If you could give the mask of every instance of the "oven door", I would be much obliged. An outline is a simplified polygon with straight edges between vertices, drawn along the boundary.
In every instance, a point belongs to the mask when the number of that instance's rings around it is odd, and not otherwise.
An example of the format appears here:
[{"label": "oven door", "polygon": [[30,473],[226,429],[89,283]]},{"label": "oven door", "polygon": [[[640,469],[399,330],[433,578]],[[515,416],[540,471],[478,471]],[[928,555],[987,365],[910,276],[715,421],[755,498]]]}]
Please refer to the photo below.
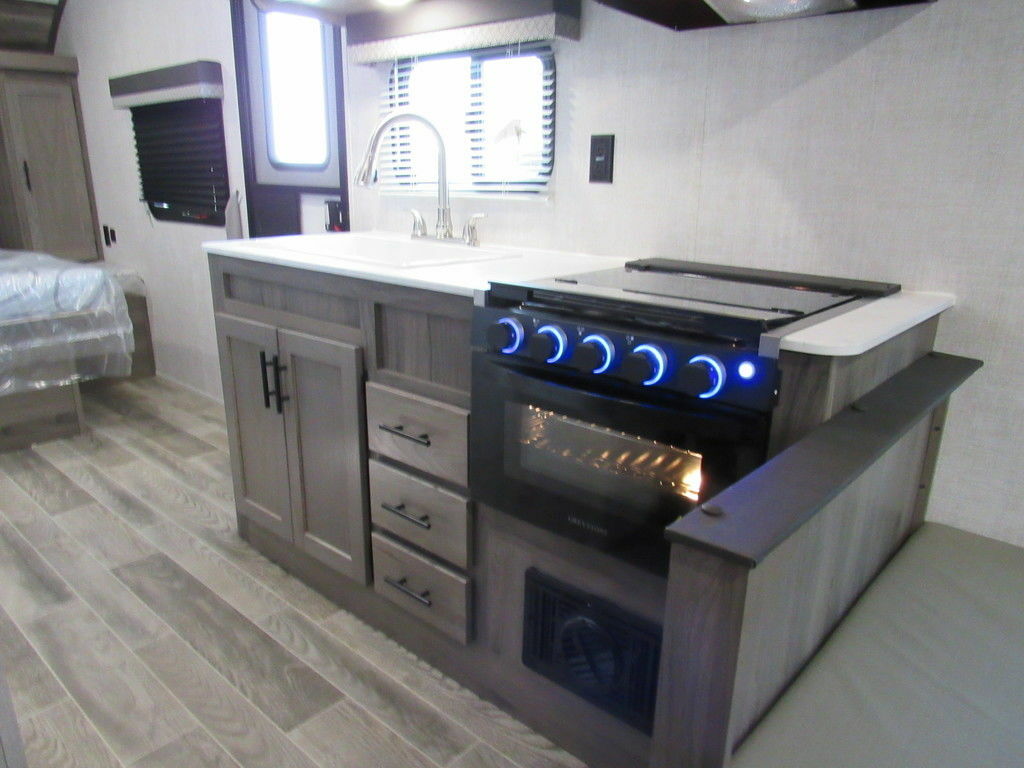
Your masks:
[{"label": "oven door", "polygon": [[470,465],[470,486],[474,498],[500,510],[646,565],[645,560],[664,550],[662,533],[665,526],[764,461],[768,422],[767,416],[724,409],[630,386],[594,391],[595,381],[479,351],[474,353]]}]

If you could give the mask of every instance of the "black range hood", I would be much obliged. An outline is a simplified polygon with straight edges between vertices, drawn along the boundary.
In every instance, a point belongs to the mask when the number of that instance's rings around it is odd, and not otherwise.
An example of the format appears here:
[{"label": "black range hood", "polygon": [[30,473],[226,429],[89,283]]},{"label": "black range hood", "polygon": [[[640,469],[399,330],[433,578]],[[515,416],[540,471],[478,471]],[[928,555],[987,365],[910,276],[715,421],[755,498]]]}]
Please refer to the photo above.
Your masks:
[{"label": "black range hood", "polygon": [[829,13],[879,8],[935,1],[931,0],[596,0],[603,4],[677,30],[692,29],[746,23],[780,20]]}]

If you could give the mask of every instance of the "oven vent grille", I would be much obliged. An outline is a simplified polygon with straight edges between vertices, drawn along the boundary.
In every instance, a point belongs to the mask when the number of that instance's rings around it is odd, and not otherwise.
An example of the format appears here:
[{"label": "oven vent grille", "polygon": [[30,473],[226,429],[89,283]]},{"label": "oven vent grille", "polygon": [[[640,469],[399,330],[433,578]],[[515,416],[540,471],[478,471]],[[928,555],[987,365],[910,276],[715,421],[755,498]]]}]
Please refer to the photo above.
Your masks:
[{"label": "oven vent grille", "polygon": [[662,630],[655,624],[594,596],[567,585],[531,568],[525,574],[523,664],[549,679],[648,734],[652,731]]}]

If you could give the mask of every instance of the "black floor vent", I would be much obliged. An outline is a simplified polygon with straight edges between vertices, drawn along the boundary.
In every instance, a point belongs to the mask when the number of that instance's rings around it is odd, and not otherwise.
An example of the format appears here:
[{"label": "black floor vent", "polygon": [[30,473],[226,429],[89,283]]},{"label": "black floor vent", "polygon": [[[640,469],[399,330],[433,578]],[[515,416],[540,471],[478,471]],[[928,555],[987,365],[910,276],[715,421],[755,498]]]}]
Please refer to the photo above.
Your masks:
[{"label": "black floor vent", "polygon": [[653,721],[662,630],[657,624],[629,613],[606,601],[565,584],[531,568],[525,574],[523,661],[525,665],[642,731],[651,734]]}]

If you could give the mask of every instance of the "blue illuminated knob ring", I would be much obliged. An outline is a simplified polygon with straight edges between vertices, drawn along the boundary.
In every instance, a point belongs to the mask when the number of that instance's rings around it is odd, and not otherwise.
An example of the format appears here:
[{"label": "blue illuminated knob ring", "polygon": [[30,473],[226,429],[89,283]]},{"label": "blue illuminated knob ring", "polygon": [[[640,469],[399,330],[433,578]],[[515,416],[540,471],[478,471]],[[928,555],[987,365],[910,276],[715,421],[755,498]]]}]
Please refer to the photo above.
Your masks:
[{"label": "blue illuminated knob ring", "polygon": [[689,364],[702,364],[706,366],[714,382],[711,388],[704,392],[697,395],[700,399],[709,399],[714,397],[720,393],[724,385],[726,378],[726,371],[724,366],[720,360],[714,356],[701,354],[694,356],[689,360]]},{"label": "blue illuminated knob ring", "polygon": [[551,336],[555,343],[555,348],[551,357],[547,358],[545,362],[550,363],[556,363],[560,361],[565,357],[568,350],[568,340],[564,330],[557,326],[553,325],[545,325],[538,328],[536,332],[537,336],[542,334]]},{"label": "blue illuminated knob ring", "polygon": [[521,348],[525,338],[525,331],[520,321],[513,317],[502,317],[497,322],[497,324],[506,326],[512,333],[512,337],[511,341],[507,346],[500,348],[500,352],[504,354],[513,354]]},{"label": "blue illuminated knob ring", "polygon": [[581,340],[580,344],[593,344],[601,348],[604,353],[604,362],[591,371],[595,374],[602,374],[608,371],[614,362],[615,350],[613,343],[606,336],[599,334],[590,334]]},{"label": "blue illuminated knob ring", "polygon": [[633,354],[643,354],[647,356],[651,364],[651,376],[640,383],[645,386],[651,386],[657,384],[665,378],[668,368],[668,362],[666,353],[660,347],[650,344],[641,344],[633,349]]}]

